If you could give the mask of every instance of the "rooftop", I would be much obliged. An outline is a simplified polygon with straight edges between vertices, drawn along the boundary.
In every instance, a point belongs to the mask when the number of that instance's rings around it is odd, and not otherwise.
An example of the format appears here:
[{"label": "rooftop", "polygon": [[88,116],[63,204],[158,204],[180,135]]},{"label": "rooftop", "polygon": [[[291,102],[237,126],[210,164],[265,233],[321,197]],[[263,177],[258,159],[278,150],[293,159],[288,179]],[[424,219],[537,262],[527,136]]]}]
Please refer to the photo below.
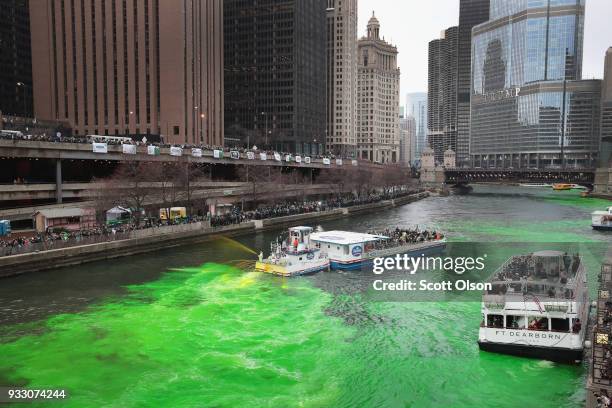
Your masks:
[{"label": "rooftop", "polygon": [[325,232],[315,233],[311,235],[311,240],[316,241],[336,244],[345,245],[355,244],[389,239],[390,238],[380,235],[373,235],[364,233],[360,233],[343,231],[329,231]]}]

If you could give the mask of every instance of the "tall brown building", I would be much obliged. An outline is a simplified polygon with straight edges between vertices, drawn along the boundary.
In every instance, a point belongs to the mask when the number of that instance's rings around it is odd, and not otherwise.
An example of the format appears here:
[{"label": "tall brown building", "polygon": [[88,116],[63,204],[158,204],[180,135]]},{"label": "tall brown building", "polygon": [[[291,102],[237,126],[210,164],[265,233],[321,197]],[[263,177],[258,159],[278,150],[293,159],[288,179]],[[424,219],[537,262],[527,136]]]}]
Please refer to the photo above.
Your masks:
[{"label": "tall brown building", "polygon": [[30,2],[30,16],[32,31],[32,45],[34,104],[35,115],[40,119],[67,120],[77,134],[128,135],[137,139],[147,136],[149,140],[159,134],[169,143],[223,144],[223,0],[36,0]]}]

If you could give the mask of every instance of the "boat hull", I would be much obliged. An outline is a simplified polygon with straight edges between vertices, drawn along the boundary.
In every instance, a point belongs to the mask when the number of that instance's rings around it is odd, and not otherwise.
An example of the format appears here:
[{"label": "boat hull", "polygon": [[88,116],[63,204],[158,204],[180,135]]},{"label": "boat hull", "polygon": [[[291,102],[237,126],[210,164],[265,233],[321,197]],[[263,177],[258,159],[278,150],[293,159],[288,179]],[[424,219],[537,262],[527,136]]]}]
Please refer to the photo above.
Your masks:
[{"label": "boat hull", "polygon": [[387,250],[375,251],[365,258],[354,260],[330,259],[330,266],[332,270],[358,270],[372,265],[374,258],[394,256],[398,254],[413,256],[425,255],[442,251],[446,246],[446,241],[430,241],[429,245],[413,247],[409,246],[390,248]]},{"label": "boat hull", "polygon": [[592,225],[592,227],[594,230],[603,231],[612,231],[612,225]]},{"label": "boat hull", "polygon": [[256,262],[255,269],[259,271],[275,275],[287,277],[298,276],[306,275],[329,270],[329,262],[324,262],[316,264],[305,266],[304,268],[300,269],[293,268],[283,265],[264,262]]},{"label": "boat hull", "polygon": [[479,348],[484,351],[501,354],[505,354],[522,357],[531,358],[542,359],[565,364],[579,364],[583,358],[583,350],[579,349],[557,348],[518,344],[498,343],[483,341],[478,341]]}]

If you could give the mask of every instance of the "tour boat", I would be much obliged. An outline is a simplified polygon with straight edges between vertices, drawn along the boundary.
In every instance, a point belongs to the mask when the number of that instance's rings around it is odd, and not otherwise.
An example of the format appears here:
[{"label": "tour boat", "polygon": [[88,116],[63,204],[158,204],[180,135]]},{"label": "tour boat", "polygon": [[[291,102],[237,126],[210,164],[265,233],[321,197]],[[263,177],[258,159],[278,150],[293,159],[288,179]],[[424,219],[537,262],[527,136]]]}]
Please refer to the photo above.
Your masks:
[{"label": "tour boat", "polygon": [[570,255],[557,251],[539,251],[531,254],[511,257],[494,274],[489,287],[484,293],[481,307],[483,319],[479,332],[478,344],[481,350],[573,364],[582,361],[584,343],[587,329],[589,307],[588,298],[587,276],[583,260],[577,255]]},{"label": "tour boat", "polygon": [[561,191],[570,190],[573,188],[573,184],[561,183],[555,183],[557,184],[553,184],[552,188],[556,191]]},{"label": "tour boat", "polygon": [[298,226],[289,229],[289,236],[288,241],[278,242],[271,243],[271,253],[268,258],[264,259],[262,253],[259,254],[259,259],[256,263],[256,269],[264,272],[286,277],[304,275],[329,270],[330,263],[327,254],[318,248],[311,247],[311,237],[313,230],[311,227]]},{"label": "tour boat", "polygon": [[520,187],[539,188],[548,188],[552,187],[552,185],[547,183],[520,183],[519,185]]},{"label": "tour boat", "polygon": [[383,258],[403,254],[414,256],[443,250],[447,243],[439,234],[421,242],[409,243],[399,243],[386,236],[344,231],[330,231],[328,232],[320,232],[312,234],[311,240],[316,248],[326,252],[330,260],[330,267],[334,270],[355,270],[371,264],[375,258]]},{"label": "tour boat", "polygon": [[612,207],[608,207],[605,211],[596,211],[592,213],[592,228],[596,230],[612,230]]}]

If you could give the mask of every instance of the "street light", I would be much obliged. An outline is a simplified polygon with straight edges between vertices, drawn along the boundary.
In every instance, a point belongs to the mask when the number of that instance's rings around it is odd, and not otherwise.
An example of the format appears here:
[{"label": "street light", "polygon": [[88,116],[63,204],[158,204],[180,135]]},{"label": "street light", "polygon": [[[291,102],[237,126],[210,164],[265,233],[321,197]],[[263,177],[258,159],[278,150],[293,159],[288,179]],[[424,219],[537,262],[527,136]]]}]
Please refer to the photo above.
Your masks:
[{"label": "street light", "polygon": [[18,82],[17,81],[16,86],[22,88],[23,109],[23,116],[25,117],[27,116],[26,97],[26,84],[22,82]]}]

